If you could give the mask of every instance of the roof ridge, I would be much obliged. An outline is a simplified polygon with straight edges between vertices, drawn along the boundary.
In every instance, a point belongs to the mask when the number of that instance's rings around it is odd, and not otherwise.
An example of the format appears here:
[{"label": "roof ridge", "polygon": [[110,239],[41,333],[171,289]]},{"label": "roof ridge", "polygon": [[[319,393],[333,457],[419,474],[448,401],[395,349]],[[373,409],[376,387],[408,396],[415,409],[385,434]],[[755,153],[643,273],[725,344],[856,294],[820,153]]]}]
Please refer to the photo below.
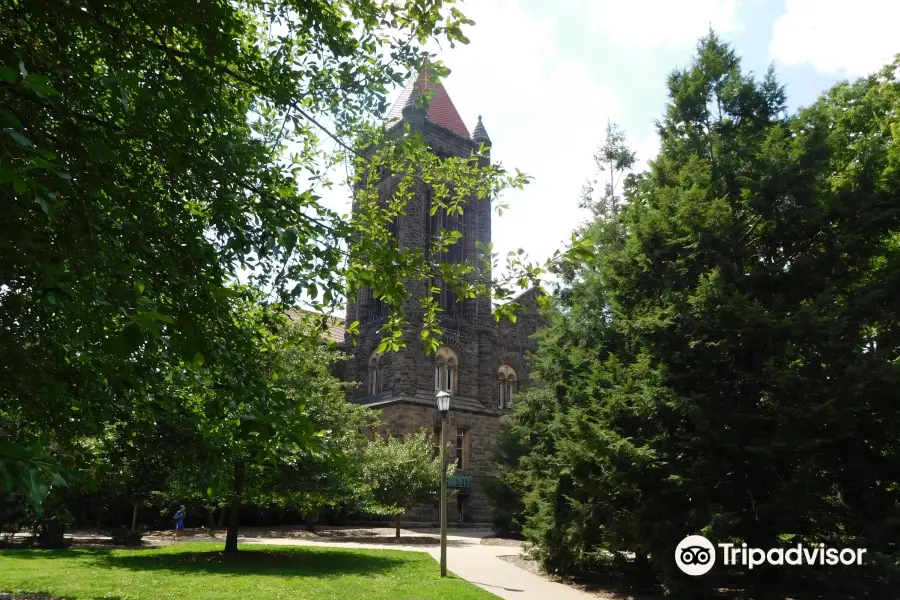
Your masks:
[{"label": "roof ridge", "polygon": [[402,109],[409,101],[414,91],[423,92],[427,90],[433,90],[426,114],[428,121],[450,131],[460,137],[471,139],[469,131],[440,79],[434,80],[429,79],[429,70],[425,69],[419,72],[414,72],[393,105],[387,116],[387,121],[403,120]]}]

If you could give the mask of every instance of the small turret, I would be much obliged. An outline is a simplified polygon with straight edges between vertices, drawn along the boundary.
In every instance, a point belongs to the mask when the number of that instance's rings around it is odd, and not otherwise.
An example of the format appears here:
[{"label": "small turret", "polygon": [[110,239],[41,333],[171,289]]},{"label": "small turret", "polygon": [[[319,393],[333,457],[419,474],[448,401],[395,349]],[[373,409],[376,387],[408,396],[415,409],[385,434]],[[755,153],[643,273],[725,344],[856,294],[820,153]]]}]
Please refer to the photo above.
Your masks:
[{"label": "small turret", "polygon": [[478,122],[473,132],[472,137],[473,141],[480,144],[482,143],[487,146],[491,146],[491,141],[487,133],[482,121],[482,117],[480,114],[478,117]]}]

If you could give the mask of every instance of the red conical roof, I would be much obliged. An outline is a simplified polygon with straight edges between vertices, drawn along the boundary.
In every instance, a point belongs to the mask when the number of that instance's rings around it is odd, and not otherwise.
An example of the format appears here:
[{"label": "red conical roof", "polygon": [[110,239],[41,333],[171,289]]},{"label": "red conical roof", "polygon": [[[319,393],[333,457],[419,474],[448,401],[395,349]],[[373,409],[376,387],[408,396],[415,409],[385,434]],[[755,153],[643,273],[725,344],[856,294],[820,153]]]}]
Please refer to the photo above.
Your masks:
[{"label": "red conical roof", "polygon": [[426,114],[427,118],[431,123],[445,128],[456,134],[469,139],[470,135],[462,119],[456,109],[446,90],[441,83],[437,83],[428,80],[427,73],[423,71],[410,79],[392,108],[388,116],[388,121],[402,120],[402,110],[413,91],[414,86],[418,86],[419,91],[434,90],[430,94],[430,103]]}]

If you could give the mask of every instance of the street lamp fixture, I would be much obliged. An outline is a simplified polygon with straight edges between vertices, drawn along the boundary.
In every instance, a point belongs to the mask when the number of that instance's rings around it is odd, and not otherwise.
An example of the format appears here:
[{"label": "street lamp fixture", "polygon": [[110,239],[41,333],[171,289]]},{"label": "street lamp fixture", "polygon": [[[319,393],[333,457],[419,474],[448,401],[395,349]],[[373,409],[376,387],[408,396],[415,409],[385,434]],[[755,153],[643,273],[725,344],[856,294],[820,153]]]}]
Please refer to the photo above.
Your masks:
[{"label": "street lamp fixture", "polygon": [[443,390],[442,390],[437,393],[436,397],[438,409],[440,411],[442,418],[446,418],[449,411],[450,405],[451,394]]},{"label": "street lamp fixture", "polygon": [[441,448],[440,452],[441,460],[440,523],[441,528],[440,557],[440,573],[441,577],[446,577],[447,549],[446,543],[447,531],[447,483],[446,440],[447,420],[450,407],[451,394],[441,389],[436,395],[437,406],[441,416]]}]

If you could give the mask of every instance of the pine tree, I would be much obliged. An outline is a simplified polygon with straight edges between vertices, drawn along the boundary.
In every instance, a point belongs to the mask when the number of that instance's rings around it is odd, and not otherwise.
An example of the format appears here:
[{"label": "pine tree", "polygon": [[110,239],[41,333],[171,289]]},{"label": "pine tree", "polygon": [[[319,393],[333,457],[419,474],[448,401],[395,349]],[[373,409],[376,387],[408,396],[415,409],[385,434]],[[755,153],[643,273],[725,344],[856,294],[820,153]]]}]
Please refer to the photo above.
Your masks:
[{"label": "pine tree", "polygon": [[[835,87],[814,105],[793,116],[786,114],[784,92],[771,70],[759,81],[742,71],[735,52],[712,33],[700,41],[694,63],[668,77],[670,104],[658,128],[662,146],[648,173],[631,180],[617,225],[625,238],[576,266],[552,327],[543,334],[534,364],[547,392],[519,403],[514,430],[543,432],[546,438],[521,459],[517,477],[525,489],[526,532],[547,567],[569,574],[598,576],[616,565],[629,565],[676,597],[697,598],[715,595],[717,589],[745,590],[754,598],[882,597],[896,568],[898,485],[896,436],[900,396],[896,307],[900,180],[897,63],[873,77]],[[690,533],[766,549],[796,543],[868,548],[867,568],[761,568],[752,572],[719,568],[701,579],[680,574],[672,557],[676,544]],[[601,234],[605,225],[595,224],[586,234]]]}]

